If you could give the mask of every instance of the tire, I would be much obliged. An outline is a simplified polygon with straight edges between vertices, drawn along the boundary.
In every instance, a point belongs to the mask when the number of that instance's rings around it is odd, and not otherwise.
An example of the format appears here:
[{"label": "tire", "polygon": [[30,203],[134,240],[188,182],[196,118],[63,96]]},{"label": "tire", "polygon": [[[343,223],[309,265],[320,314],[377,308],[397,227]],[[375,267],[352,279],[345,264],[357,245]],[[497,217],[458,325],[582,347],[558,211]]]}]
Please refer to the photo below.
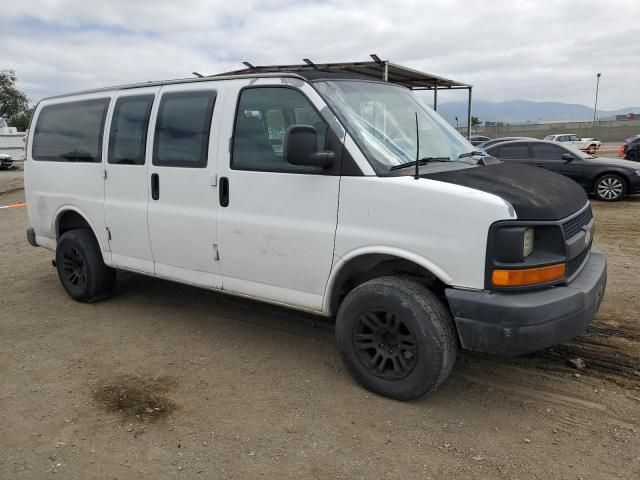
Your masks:
[{"label": "tire", "polygon": [[350,292],[340,306],[336,321],[336,339],[339,352],[347,368],[357,382],[370,391],[388,397],[405,401],[415,399],[436,390],[449,375],[455,362],[458,346],[456,333],[448,310],[431,291],[415,282],[401,277],[381,277],[362,284]]},{"label": "tire", "polygon": [[640,159],[638,153],[635,151],[630,151],[629,153],[628,151],[626,158],[631,161],[639,161]]},{"label": "tire", "polygon": [[60,281],[67,292],[74,299],[81,302],[93,302],[110,296],[115,285],[115,270],[105,265],[97,242],[90,229],[76,229],[65,232],[59,239],[56,250],[56,266]]},{"label": "tire", "polygon": [[597,147],[596,149],[596,145],[590,145],[586,150],[586,151],[588,154],[592,154],[596,153]]},{"label": "tire", "polygon": [[611,202],[621,200],[626,194],[627,187],[626,182],[622,177],[616,174],[605,174],[597,179],[594,185],[594,194],[599,200]]}]

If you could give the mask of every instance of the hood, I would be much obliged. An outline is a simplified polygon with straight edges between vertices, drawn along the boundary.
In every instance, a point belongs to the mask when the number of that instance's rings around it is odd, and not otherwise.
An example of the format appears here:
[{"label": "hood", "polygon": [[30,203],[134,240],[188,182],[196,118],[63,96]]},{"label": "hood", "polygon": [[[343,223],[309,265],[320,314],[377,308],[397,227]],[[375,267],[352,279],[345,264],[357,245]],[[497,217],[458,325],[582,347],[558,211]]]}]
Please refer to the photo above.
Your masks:
[{"label": "hood", "polygon": [[512,205],[516,212],[518,219],[531,220],[558,220],[568,216],[584,207],[588,200],[587,196],[583,188],[571,179],[555,173],[550,172],[541,168],[518,164],[499,163],[492,165],[443,172],[429,173],[420,177],[455,184],[497,195]]},{"label": "hood", "polygon": [[640,162],[626,160],[624,159],[605,157],[597,157],[592,159],[584,159],[584,161],[596,165],[614,166],[618,167],[627,168],[634,170],[640,170]]}]

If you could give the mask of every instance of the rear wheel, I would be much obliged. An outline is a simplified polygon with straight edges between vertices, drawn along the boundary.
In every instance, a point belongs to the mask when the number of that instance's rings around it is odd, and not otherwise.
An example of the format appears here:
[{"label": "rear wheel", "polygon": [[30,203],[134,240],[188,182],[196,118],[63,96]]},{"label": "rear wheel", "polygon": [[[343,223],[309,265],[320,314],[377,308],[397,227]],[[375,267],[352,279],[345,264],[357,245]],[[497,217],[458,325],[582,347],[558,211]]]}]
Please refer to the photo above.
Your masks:
[{"label": "rear wheel", "polygon": [[108,297],[113,290],[115,283],[115,270],[105,265],[97,242],[91,231],[87,229],[76,229],[65,232],[60,238],[56,250],[56,265],[60,281],[69,295],[77,301],[90,302]]},{"label": "rear wheel", "polygon": [[604,201],[616,201],[622,199],[626,193],[626,182],[621,176],[614,174],[606,174],[596,180],[594,187],[594,192],[597,198]]},{"label": "rear wheel", "polygon": [[411,400],[433,391],[447,378],[454,364],[457,352],[457,341],[452,321],[448,311],[439,299],[429,290],[416,282],[398,277],[382,277],[362,284],[349,293],[339,308],[336,324],[336,336],[338,349],[349,371],[362,386],[378,394],[401,400]]}]

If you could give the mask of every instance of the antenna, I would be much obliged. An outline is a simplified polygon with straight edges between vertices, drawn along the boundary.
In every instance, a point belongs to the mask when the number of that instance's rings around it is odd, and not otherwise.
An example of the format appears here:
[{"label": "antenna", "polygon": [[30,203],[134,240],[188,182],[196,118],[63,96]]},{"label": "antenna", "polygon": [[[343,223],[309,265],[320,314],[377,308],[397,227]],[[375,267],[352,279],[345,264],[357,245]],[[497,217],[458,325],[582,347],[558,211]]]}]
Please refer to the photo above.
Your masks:
[{"label": "antenna", "polygon": [[316,69],[317,69],[316,65],[309,59],[308,58],[304,58],[303,61],[308,65]]},{"label": "antenna", "polygon": [[203,75],[198,72],[194,72],[196,71],[192,72],[193,75],[198,78],[202,78],[205,76]]},{"label": "antenna", "polygon": [[254,66],[250,63],[246,61],[245,61],[243,62],[242,62],[246,67],[252,70],[256,70],[256,67]]},{"label": "antenna", "polygon": [[417,181],[420,177],[419,176],[419,145],[420,147],[419,138],[418,112],[415,112],[416,132],[416,152],[415,171],[415,175],[414,177]]}]

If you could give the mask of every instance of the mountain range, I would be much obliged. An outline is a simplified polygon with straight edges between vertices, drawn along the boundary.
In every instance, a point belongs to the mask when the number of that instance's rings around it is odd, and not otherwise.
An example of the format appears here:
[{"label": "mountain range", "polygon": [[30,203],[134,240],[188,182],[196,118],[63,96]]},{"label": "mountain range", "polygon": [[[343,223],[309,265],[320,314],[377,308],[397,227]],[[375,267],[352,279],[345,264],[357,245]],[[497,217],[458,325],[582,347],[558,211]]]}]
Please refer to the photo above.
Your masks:
[{"label": "mountain range", "polygon": [[[572,121],[588,120],[593,118],[593,108],[583,105],[558,102],[541,102],[522,100],[518,100],[499,102],[479,100],[472,103],[472,115],[478,117],[481,122],[492,121],[511,123],[550,121]],[[455,125],[455,117],[458,117],[460,124],[466,124],[467,102],[443,102],[438,104],[438,112],[450,122]],[[640,107],[628,107],[623,109],[613,110],[597,110],[597,118],[604,120],[615,119],[615,116],[630,113],[640,114]]]}]

